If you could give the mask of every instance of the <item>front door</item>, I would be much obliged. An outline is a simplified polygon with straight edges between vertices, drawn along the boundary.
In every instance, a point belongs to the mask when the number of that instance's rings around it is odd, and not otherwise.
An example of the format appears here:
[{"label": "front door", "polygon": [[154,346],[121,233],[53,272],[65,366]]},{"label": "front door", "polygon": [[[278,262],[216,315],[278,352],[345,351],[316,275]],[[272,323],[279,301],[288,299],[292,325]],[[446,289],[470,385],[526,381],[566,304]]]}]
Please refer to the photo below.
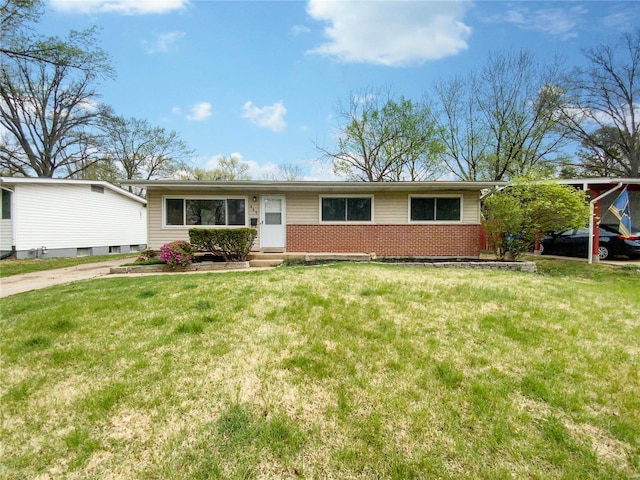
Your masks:
[{"label": "front door", "polygon": [[285,196],[281,195],[270,195],[261,197],[261,219],[260,240],[261,248],[266,249],[284,249],[286,241],[286,205]]}]

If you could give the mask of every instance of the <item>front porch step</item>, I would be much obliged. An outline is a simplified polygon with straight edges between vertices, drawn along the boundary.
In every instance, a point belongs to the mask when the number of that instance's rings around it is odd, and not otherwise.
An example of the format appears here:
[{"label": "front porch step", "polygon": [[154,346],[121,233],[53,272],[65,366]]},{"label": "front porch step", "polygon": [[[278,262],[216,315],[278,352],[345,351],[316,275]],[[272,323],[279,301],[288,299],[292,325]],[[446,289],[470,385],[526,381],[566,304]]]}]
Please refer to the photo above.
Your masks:
[{"label": "front porch step", "polygon": [[249,257],[250,267],[273,267],[282,264],[285,260],[305,262],[340,261],[352,261],[359,262],[372,260],[372,255],[365,253],[315,253],[293,252],[272,253],[270,252],[252,252]]},{"label": "front porch step", "polygon": [[267,267],[275,267],[282,264],[284,260],[283,258],[272,258],[268,259],[251,259],[249,262],[250,267],[264,268]]},{"label": "front porch step", "polygon": [[252,252],[249,256],[250,267],[255,267],[261,268],[269,267],[274,267],[279,265],[283,263],[285,257],[284,253]]}]

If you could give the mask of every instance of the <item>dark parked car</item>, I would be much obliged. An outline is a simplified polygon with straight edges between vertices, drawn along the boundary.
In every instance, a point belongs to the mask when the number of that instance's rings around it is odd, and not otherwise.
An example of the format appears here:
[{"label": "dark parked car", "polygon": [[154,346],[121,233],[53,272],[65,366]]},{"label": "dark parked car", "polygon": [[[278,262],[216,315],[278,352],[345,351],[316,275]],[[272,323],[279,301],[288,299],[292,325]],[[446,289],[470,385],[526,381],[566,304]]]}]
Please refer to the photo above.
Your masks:
[{"label": "dark parked car", "polygon": [[[588,226],[576,229],[553,233],[542,238],[541,243],[541,254],[554,254],[572,256],[588,256],[589,230]],[[640,233],[636,233],[629,237],[625,237],[618,232],[614,227],[610,226],[600,225],[599,254],[599,259],[602,260],[615,256],[640,257]]]}]

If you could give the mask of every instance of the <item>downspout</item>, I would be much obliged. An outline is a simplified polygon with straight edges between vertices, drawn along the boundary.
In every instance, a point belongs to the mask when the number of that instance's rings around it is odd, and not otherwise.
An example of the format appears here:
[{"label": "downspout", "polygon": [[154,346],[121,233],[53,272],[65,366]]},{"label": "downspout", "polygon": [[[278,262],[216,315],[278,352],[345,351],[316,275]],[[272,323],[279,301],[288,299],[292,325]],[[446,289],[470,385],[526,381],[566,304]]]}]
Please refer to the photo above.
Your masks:
[{"label": "downspout", "polygon": [[589,240],[588,259],[588,263],[591,264],[593,263],[594,237],[594,233],[595,229],[594,227],[595,223],[594,214],[595,204],[601,199],[617,190],[623,186],[623,182],[619,182],[616,186],[595,198],[590,201],[589,204],[590,213],[589,216]]}]

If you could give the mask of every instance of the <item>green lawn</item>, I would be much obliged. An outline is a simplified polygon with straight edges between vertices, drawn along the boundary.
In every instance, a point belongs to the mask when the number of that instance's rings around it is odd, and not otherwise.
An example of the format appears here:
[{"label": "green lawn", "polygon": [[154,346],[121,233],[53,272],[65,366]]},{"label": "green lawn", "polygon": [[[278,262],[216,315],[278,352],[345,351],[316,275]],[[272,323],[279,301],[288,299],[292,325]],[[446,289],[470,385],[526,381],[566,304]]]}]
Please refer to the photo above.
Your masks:
[{"label": "green lawn", "polygon": [[424,478],[629,479],[640,471],[640,273],[636,267],[615,268],[539,259],[541,274],[357,264],[279,268],[270,271],[96,279],[13,296],[1,300],[2,409],[0,477],[4,478],[273,479],[395,479]]},{"label": "green lawn", "polygon": [[49,270],[76,266],[91,263],[113,260],[130,258],[135,259],[137,255],[135,252],[130,254],[114,254],[95,256],[69,257],[60,257],[45,259],[23,259],[19,260],[13,259],[7,259],[0,261],[0,278],[15,275]]}]

